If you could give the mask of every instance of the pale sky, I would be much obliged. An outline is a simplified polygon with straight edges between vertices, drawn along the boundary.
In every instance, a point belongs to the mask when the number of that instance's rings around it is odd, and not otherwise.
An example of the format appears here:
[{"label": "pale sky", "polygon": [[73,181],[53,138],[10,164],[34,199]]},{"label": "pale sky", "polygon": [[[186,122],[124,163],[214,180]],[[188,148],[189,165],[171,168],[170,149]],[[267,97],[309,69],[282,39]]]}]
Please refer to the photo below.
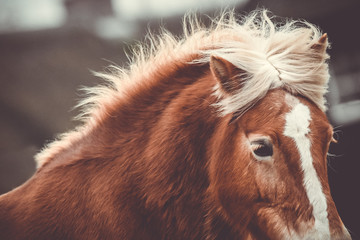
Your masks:
[{"label": "pale sky", "polygon": [[[66,19],[66,10],[63,5],[63,0],[0,0],[0,31],[4,32],[23,31],[27,31],[59,27],[65,23]],[[188,10],[193,9],[199,11],[205,11],[213,9],[220,9],[226,7],[232,7],[236,5],[243,4],[249,0],[111,0],[115,14],[117,15],[119,21],[123,20],[126,22],[137,21],[135,20],[157,17],[166,17],[178,14],[182,14]]]},{"label": "pale sky", "polygon": [[201,11],[204,11],[215,8],[220,9],[226,7],[232,7],[236,5],[243,4],[249,0],[111,0],[114,7],[114,11],[119,15],[127,19],[138,19],[152,17],[165,17],[177,14],[182,14],[188,10],[193,9]]},{"label": "pale sky", "polygon": [[0,31],[24,31],[41,29],[52,28],[60,26],[65,22],[66,16],[66,12],[64,8],[61,0],[0,0]]}]

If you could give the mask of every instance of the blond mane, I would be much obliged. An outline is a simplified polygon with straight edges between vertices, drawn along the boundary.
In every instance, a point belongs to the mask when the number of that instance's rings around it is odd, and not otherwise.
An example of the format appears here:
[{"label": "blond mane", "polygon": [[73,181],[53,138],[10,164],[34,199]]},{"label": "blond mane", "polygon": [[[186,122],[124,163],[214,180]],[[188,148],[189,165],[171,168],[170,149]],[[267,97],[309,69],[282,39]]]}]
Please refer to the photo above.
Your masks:
[{"label": "blond mane", "polygon": [[313,49],[318,43],[322,33],[315,26],[305,21],[296,21],[288,20],[284,23],[274,23],[266,10],[256,11],[244,18],[242,22],[238,23],[232,14],[226,19],[219,21],[211,34],[227,36],[220,41],[213,43],[214,47],[201,51],[203,58],[194,60],[197,63],[208,63],[211,56],[221,57],[245,72],[241,77],[241,89],[231,96],[224,96],[217,85],[214,89],[215,93],[219,98],[219,102],[215,104],[219,108],[221,115],[237,112],[241,116],[258,101],[265,96],[268,90],[276,88],[283,88],[293,94],[303,96],[309,99],[319,107],[322,111],[326,111],[326,101],[324,97],[328,87],[329,74],[327,60],[329,56],[325,53],[328,46],[327,38],[321,49]]},{"label": "blond mane", "polygon": [[[208,64],[211,56],[221,57],[246,72],[246,80],[241,88],[236,94],[229,96],[222,94],[218,86],[214,86],[214,92],[218,97],[218,101],[215,105],[222,116],[234,112],[243,114],[259,100],[265,96],[268,90],[275,88],[283,88],[293,94],[298,94],[308,98],[324,111],[326,110],[324,95],[327,90],[327,83],[329,78],[327,61],[328,57],[325,51],[314,51],[311,47],[316,44],[321,35],[320,31],[314,26],[304,21],[296,21],[288,20],[284,23],[276,24],[265,10],[258,10],[237,20],[235,13],[231,11],[223,12],[219,18],[213,19],[210,26],[204,26],[194,15],[187,15],[184,19],[184,35],[179,39],[164,29],[159,36],[148,35],[148,44],[140,44],[133,49],[133,56],[127,69],[111,66],[108,73],[96,73],[96,75],[103,78],[107,83],[102,86],[85,89],[88,96],[77,105],[83,110],[78,118],[84,121],[83,126],[74,131],[62,135],[55,141],[51,143],[39,153],[35,157],[38,167],[49,161],[58,153],[78,140],[107,115],[116,102],[127,96],[127,92],[136,86],[151,83],[144,81],[158,72],[167,65],[181,61],[185,61],[189,64]],[[189,56],[197,57],[189,60]]]}]

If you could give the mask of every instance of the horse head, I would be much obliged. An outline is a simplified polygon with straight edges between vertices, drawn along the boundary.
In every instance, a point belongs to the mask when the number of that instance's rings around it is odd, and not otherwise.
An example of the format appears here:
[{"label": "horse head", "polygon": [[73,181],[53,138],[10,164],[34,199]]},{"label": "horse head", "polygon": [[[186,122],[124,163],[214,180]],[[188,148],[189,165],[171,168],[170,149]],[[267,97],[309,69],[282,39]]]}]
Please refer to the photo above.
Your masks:
[{"label": "horse head", "polygon": [[[313,80],[302,82],[302,74],[297,75],[298,81],[292,82],[289,70],[293,65],[288,69],[275,61],[268,63],[269,59],[277,59],[272,55],[252,60],[262,62],[254,72],[249,72],[230,55],[222,50],[220,56],[229,56],[233,63],[218,56],[210,56],[210,67],[213,77],[218,83],[215,88],[220,108],[223,112],[223,120],[217,130],[211,144],[209,171],[210,181],[209,194],[214,211],[230,222],[244,238],[253,239],[351,239],[339,216],[330,193],[327,172],[327,154],[330,143],[334,141],[332,128],[323,111],[323,96],[309,93],[324,86],[326,81],[315,78],[328,78],[323,64],[326,57],[327,37],[325,33],[318,41],[309,46],[309,53],[317,70],[308,70],[314,74]],[[260,75],[262,79],[257,83],[251,82]],[[306,93],[314,98],[306,97],[300,93]],[[289,53],[290,60],[296,58]],[[305,79],[310,77],[304,74]]]}]

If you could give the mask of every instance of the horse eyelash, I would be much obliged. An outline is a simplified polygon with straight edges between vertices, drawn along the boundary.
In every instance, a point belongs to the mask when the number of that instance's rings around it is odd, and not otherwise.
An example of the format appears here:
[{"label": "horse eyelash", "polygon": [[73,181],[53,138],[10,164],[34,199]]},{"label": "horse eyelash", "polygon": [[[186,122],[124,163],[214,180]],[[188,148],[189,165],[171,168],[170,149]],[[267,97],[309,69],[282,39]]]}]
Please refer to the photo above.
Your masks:
[{"label": "horse eyelash", "polygon": [[264,145],[258,144],[254,145],[252,145],[252,150],[255,151],[261,148],[262,147],[264,147]]}]

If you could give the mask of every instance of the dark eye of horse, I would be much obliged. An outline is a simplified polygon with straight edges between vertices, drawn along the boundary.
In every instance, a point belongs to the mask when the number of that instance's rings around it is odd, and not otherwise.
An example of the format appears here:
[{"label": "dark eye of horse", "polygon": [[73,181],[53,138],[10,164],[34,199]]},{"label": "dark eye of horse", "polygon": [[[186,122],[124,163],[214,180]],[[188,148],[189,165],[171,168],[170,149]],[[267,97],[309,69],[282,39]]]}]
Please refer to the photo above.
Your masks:
[{"label": "dark eye of horse", "polygon": [[262,158],[271,157],[273,154],[273,149],[272,145],[270,141],[266,139],[262,139],[258,140],[251,142],[252,150],[256,157]]}]

